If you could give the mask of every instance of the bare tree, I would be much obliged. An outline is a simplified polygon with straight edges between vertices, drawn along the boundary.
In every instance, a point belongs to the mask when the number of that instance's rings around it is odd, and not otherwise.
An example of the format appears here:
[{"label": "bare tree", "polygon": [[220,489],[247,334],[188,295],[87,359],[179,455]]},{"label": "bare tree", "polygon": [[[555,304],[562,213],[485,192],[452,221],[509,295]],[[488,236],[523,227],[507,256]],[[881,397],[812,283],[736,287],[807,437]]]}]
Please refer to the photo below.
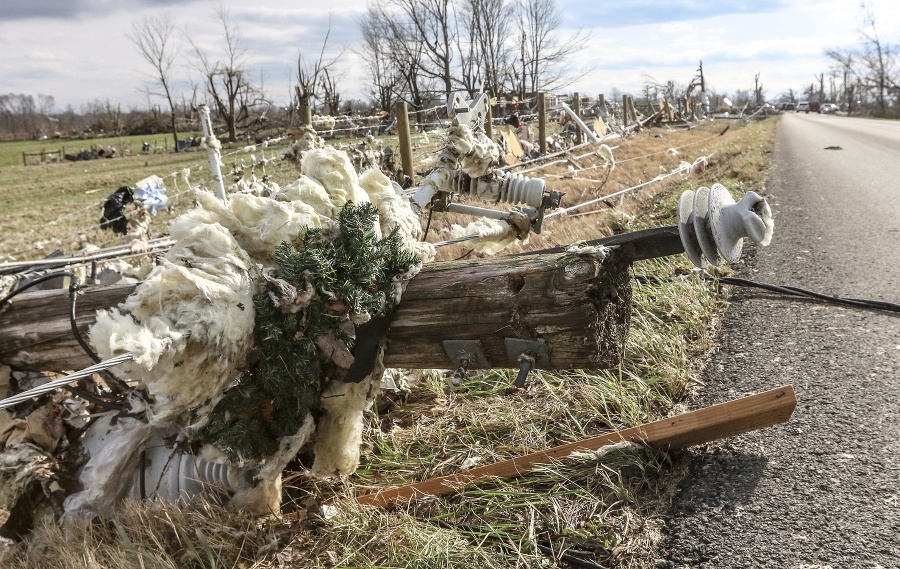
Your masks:
[{"label": "bare tree", "polygon": [[897,50],[895,46],[883,41],[879,36],[876,27],[875,17],[870,7],[864,3],[862,7],[864,14],[864,25],[861,33],[865,42],[864,51],[862,55],[863,62],[868,71],[868,83],[874,92],[879,110],[882,115],[886,114],[887,96],[894,83],[895,63]]},{"label": "bare tree", "polygon": [[833,60],[842,74],[843,80],[843,98],[847,106],[847,113],[851,115],[854,109],[855,97],[855,82],[860,78],[855,63],[858,59],[853,50],[837,48],[830,48],[825,51],[826,56]]},{"label": "bare tree", "polygon": [[454,84],[452,64],[454,59],[457,30],[454,10],[450,0],[377,0],[371,7],[387,25],[386,29],[390,35],[392,48],[399,48],[398,43],[407,44],[401,52],[416,55],[416,59],[408,60],[406,65],[415,66],[414,74],[422,79],[416,81],[418,86],[433,80],[440,85],[445,98],[452,92]]},{"label": "bare tree", "polygon": [[156,91],[148,87],[145,91],[148,97],[153,96],[164,97],[168,103],[170,112],[170,126],[172,131],[175,149],[178,142],[178,131],[176,121],[176,109],[171,87],[173,76],[174,64],[179,51],[179,47],[174,35],[176,27],[173,17],[169,12],[158,16],[147,16],[132,25],[132,32],[128,36],[146,62],[151,66],[153,71],[149,75],[161,92]]},{"label": "bare tree", "polygon": [[337,80],[326,67],[323,73],[321,80],[321,84],[325,108],[328,114],[335,116],[340,113],[340,109],[341,95],[338,89]]},{"label": "bare tree", "polygon": [[337,91],[336,74],[334,68],[346,50],[341,50],[337,55],[326,60],[326,53],[331,30],[331,20],[329,16],[329,24],[317,60],[310,62],[306,60],[301,50],[298,54],[297,63],[297,84],[295,88],[295,97],[297,106],[315,106],[315,101],[326,102],[326,98],[333,98]]},{"label": "bare tree", "polygon": [[764,97],[763,98],[764,90],[763,85],[759,82],[760,76],[759,72],[754,75],[754,90],[755,106],[762,106]]},{"label": "bare tree", "polygon": [[428,71],[429,67],[428,46],[420,34],[416,25],[404,16],[404,12],[398,9],[395,3],[402,0],[380,0],[370,4],[367,18],[375,30],[382,35],[384,42],[384,53],[391,61],[384,67],[392,73],[397,72],[396,81],[394,85],[393,96],[408,103],[414,109],[421,109],[432,100],[435,93],[440,90],[434,72]]},{"label": "bare tree", "polygon": [[517,23],[520,41],[519,46],[521,73],[519,80],[522,97],[539,91],[556,89],[569,85],[578,80],[581,75],[573,73],[571,68],[563,64],[583,48],[585,39],[580,32],[574,36],[564,40],[558,36],[557,31],[562,21],[557,6],[556,0],[523,0],[518,6]]},{"label": "bare tree", "polygon": [[461,57],[460,66],[462,73],[462,83],[473,96],[479,85],[489,92],[498,93],[510,91],[516,87],[512,83],[513,52],[507,39],[512,31],[513,19],[513,10],[505,0],[463,0],[460,11],[468,16],[461,21],[459,40]]},{"label": "bare tree", "polygon": [[372,98],[377,108],[389,113],[397,91],[402,81],[402,73],[397,59],[392,56],[392,50],[391,39],[388,35],[391,28],[381,16],[381,12],[371,6],[360,22],[363,40],[361,49],[358,54],[366,64],[369,72],[369,94]]},{"label": "bare tree", "polygon": [[424,54],[430,65],[420,71],[443,84],[443,92],[446,97],[453,91],[453,79],[451,67],[454,56],[453,46],[457,32],[452,5],[449,0],[399,0],[401,9],[405,11],[416,31],[421,37],[425,47]]},{"label": "bare tree", "polygon": [[203,75],[206,91],[213,101],[216,114],[220,120],[224,121],[228,132],[228,140],[234,142],[237,138],[236,125],[249,116],[249,109],[261,101],[261,96],[251,83],[245,68],[244,53],[238,27],[232,21],[228,10],[221,6],[216,9],[215,16],[223,29],[225,53],[221,60],[214,60],[196,42],[190,40],[197,59],[197,68]]}]

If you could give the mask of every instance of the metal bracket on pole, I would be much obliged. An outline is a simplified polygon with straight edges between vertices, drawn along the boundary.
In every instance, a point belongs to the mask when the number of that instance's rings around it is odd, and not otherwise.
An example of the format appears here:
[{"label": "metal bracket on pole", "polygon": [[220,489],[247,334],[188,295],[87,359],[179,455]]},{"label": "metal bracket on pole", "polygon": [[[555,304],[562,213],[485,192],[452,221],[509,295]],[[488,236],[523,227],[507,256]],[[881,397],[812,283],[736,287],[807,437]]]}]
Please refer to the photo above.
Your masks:
[{"label": "metal bracket on pole", "polygon": [[220,144],[214,134],[210,118],[210,110],[207,104],[201,103],[199,108],[201,127],[207,148],[210,166],[217,197],[224,202],[227,202],[221,170],[220,149]]},{"label": "metal bracket on pole", "polygon": [[519,373],[514,382],[514,387],[519,388],[523,388],[528,374],[533,368],[537,367],[550,368],[549,352],[545,343],[537,340],[526,340],[515,338],[505,338],[505,345],[508,358],[510,363],[519,368]]},{"label": "metal bracket on pole", "polygon": [[452,386],[457,387],[462,383],[466,376],[467,371],[471,368],[482,369],[489,369],[491,366],[484,354],[481,344],[479,340],[444,340],[443,345],[446,353],[455,369],[455,373],[450,380]]},{"label": "metal bracket on pole", "polygon": [[468,101],[464,99],[463,93],[457,92],[450,95],[447,106],[448,108],[448,113],[455,116],[460,124],[464,124],[474,129],[479,125],[483,126],[484,121],[488,119],[488,110],[487,97],[485,93],[481,93],[476,96],[474,100]]},{"label": "metal bracket on pole", "polygon": [[479,369],[490,369],[491,365],[484,353],[480,340],[443,340],[443,346],[448,357],[453,366],[460,366],[460,358],[466,358],[469,362],[467,367]]}]

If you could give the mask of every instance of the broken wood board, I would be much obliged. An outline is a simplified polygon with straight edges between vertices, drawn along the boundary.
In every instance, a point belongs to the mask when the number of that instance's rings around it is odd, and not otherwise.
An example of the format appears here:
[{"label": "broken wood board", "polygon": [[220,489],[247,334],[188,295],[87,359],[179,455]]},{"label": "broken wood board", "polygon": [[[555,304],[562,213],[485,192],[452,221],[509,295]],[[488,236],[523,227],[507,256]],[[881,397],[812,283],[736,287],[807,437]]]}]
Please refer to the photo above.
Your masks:
[{"label": "broken wood board", "polygon": [[[387,345],[384,362],[387,367],[421,369],[457,367],[445,348],[444,340],[476,341],[483,356],[469,368],[517,368],[516,354],[507,353],[507,338],[537,341],[548,356],[535,362],[539,369],[594,369],[616,367],[622,358],[631,312],[630,262],[616,249],[587,249],[580,251],[507,256],[487,259],[430,263],[411,280],[393,316],[387,334]],[[0,362],[16,369],[38,371],[61,371],[81,369],[93,364],[76,341],[70,327],[68,290],[50,290],[22,293],[0,308]],[[134,291],[135,284],[87,287],[79,293],[76,308],[77,325],[83,336],[96,319],[96,310],[113,308]]]},{"label": "broken wood board", "polygon": [[506,158],[508,163],[515,163],[525,155],[525,151],[517,135],[513,126],[509,125],[503,125],[496,128],[496,132],[503,138],[507,145],[509,152]]},{"label": "broken wood board", "polygon": [[456,474],[438,477],[414,484],[386,489],[358,497],[356,501],[360,504],[384,507],[428,496],[438,496],[452,493],[464,485],[495,478],[513,478],[529,473],[539,465],[546,465],[566,458],[574,452],[596,451],[605,446],[626,441],[640,442],[663,449],[688,447],[786,422],[796,406],[796,396],[791,384],[775,389],[631,428],[610,433],[465,471]]}]

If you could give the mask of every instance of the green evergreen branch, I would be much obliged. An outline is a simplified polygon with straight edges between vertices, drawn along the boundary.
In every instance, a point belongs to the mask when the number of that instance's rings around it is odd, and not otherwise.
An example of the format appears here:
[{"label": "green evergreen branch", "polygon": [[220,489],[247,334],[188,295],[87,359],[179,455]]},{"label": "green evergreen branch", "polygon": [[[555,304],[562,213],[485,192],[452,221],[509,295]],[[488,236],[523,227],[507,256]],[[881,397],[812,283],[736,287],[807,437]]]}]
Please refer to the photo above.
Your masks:
[{"label": "green evergreen branch", "polygon": [[256,310],[254,364],[215,406],[205,425],[195,433],[200,441],[213,444],[234,461],[259,459],[277,452],[280,437],[296,434],[307,414],[320,410],[322,389],[329,379],[341,379],[343,371],[324,359],[315,341],[320,335],[332,333],[352,350],[354,338],[336,327],[353,314],[383,314],[394,300],[386,294],[392,290],[392,280],[420,263],[418,256],[403,248],[401,236],[395,231],[379,240],[376,234],[377,208],[369,203],[357,205],[347,203],[338,217],[339,236],[333,241],[316,228],[309,228],[292,243],[283,242],[276,249],[274,257],[280,268],[275,277],[286,281],[301,291],[307,286],[307,275],[311,275],[316,293],[309,305],[293,314],[281,310],[269,295],[276,292],[271,285],[253,299]]}]

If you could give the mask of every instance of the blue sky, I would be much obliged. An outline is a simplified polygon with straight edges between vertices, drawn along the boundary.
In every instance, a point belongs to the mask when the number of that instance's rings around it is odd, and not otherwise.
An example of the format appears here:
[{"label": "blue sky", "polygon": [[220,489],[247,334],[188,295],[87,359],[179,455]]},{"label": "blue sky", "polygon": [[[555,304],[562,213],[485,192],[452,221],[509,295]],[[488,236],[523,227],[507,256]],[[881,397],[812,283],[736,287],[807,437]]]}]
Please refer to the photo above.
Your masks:
[{"label": "blue sky", "polygon": [[[661,1],[652,0],[608,1],[585,0],[557,0],[563,24],[559,32],[565,38],[580,30],[590,35],[583,50],[569,62],[575,74],[585,74],[569,90],[585,93],[637,92],[648,76],[662,82],[670,79],[686,85],[702,58],[708,85],[721,94],[751,88],[757,72],[770,100],[791,87],[796,91],[810,84],[815,74],[828,73],[830,63],[822,52],[829,47],[850,47],[858,42],[862,21],[859,3],[853,0]],[[141,16],[169,11],[198,43],[213,49],[222,32],[211,17],[220,0],[0,0],[0,93],[52,94],[59,110],[69,103],[75,107],[97,99],[144,107],[147,99],[140,91],[148,69],[125,34]],[[364,78],[354,49],[358,41],[358,21],[365,10],[366,0],[287,1],[283,0],[223,1],[240,28],[249,68],[263,78],[268,93],[280,102],[287,102],[299,50],[315,58],[331,20],[331,47],[348,49],[342,58],[344,98],[362,98]],[[887,0],[870,1],[883,40],[900,43],[900,6]]]}]

